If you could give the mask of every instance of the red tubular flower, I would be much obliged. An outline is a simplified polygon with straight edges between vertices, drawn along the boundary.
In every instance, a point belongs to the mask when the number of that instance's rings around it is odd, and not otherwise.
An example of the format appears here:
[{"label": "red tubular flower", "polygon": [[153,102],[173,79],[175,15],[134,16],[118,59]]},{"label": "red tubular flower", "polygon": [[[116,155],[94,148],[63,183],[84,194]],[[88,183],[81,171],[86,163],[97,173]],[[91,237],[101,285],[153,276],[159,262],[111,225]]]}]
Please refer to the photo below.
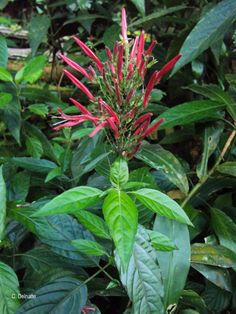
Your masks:
[{"label": "red tubular flower", "polygon": [[131,152],[128,156],[129,160],[131,158],[136,154],[140,147],[142,143],[139,143]]},{"label": "red tubular flower", "polygon": [[94,136],[102,129],[109,124],[107,123],[109,122],[105,121],[101,123],[97,126],[95,128],[89,135],[89,137],[93,137]]},{"label": "red tubular flower", "polygon": [[117,115],[113,109],[105,102],[99,97],[98,100],[99,103],[102,109],[102,106],[110,116],[110,117],[114,118],[114,121],[118,123],[119,125],[120,121]]},{"label": "red tubular flower", "polygon": [[142,136],[145,137],[149,135],[156,130],[157,130],[157,129],[161,124],[162,123],[163,123],[165,119],[163,118],[157,121],[157,122],[147,129],[144,135]]},{"label": "red tubular flower", "polygon": [[60,53],[60,58],[64,60],[68,65],[74,69],[79,72],[86,77],[87,77],[91,82],[92,78],[87,72],[85,69],[75,62],[67,57],[61,54]]},{"label": "red tubular flower", "polygon": [[121,99],[119,89],[119,87],[116,79],[114,79],[115,90],[116,94],[117,101],[120,106],[121,103]]},{"label": "red tubular flower", "polygon": [[137,107],[136,106],[132,108],[125,116],[127,118],[131,118],[132,119],[134,117],[137,110]]},{"label": "red tubular flower", "polygon": [[100,59],[94,54],[90,48],[79,39],[75,36],[72,36],[73,38],[76,42],[82,49],[96,64],[99,70],[102,71],[103,67],[103,65]]},{"label": "red tubular flower", "polygon": [[120,45],[118,51],[117,67],[118,80],[121,81],[122,79],[122,74],[123,58],[123,45]]},{"label": "red tubular flower", "polygon": [[125,102],[128,103],[134,94],[135,90],[132,88],[128,93],[126,97]]},{"label": "red tubular flower", "polygon": [[153,114],[151,113],[147,113],[143,115],[138,118],[135,122],[132,127],[133,130],[137,128],[136,127],[140,125],[140,124],[148,119],[150,119],[150,118]]},{"label": "red tubular flower", "polygon": [[134,71],[131,69],[128,73],[127,77],[125,78],[128,80],[130,80],[132,78]]},{"label": "red tubular flower", "polygon": [[127,28],[126,13],[125,8],[122,8],[122,22],[121,24],[122,36],[125,43],[128,43],[127,32]]},{"label": "red tubular flower", "polygon": [[150,56],[151,55],[153,50],[155,47],[157,43],[157,41],[155,40],[153,41],[152,42],[148,48],[145,53],[146,56]]},{"label": "red tubular flower", "polygon": [[136,36],[136,37],[134,41],[132,49],[130,55],[130,61],[132,61],[135,57],[137,53],[138,42],[139,40],[139,36]]},{"label": "red tubular flower", "polygon": [[136,129],[133,135],[133,137],[139,136],[139,140],[143,138],[142,137],[145,133],[148,128],[148,127],[150,123],[150,117],[148,118],[141,124],[139,128]]},{"label": "red tubular flower", "polygon": [[73,75],[68,71],[66,70],[64,70],[64,72],[69,79],[80,89],[86,94],[89,99],[93,101],[94,99],[94,97],[84,84],[81,82]]},{"label": "red tubular flower", "polygon": [[88,68],[91,78],[93,79],[96,73],[95,72],[92,66],[90,65]]},{"label": "red tubular flower", "polygon": [[115,119],[112,117],[110,118],[106,118],[106,120],[111,128],[114,132],[114,135],[117,140],[120,136],[119,131],[117,127],[114,122]]},{"label": "red tubular flower", "polygon": [[143,30],[140,36],[138,49],[137,54],[136,65],[138,68],[140,64],[142,59],[142,55],[144,54],[144,50],[145,38],[145,34]]},{"label": "red tubular flower", "polygon": [[107,56],[110,62],[111,61],[112,63],[112,54],[109,48],[107,46],[105,49]]},{"label": "red tubular flower", "polygon": [[156,83],[154,84],[157,84],[165,73],[171,70],[177,62],[182,56],[181,52],[180,54],[179,54],[169,61],[158,73],[156,79]]},{"label": "red tubular flower", "polygon": [[155,71],[152,75],[146,88],[145,94],[144,97],[143,108],[146,108],[147,107],[151,92],[153,88],[156,83],[156,81],[157,71]]},{"label": "red tubular flower", "polygon": [[90,111],[87,109],[81,104],[74,99],[72,98],[70,98],[71,102],[83,113],[88,115],[92,115]]},{"label": "red tubular flower", "polygon": [[94,117],[84,115],[74,116],[70,116],[66,115],[61,112],[61,117],[68,117],[65,121],[59,122],[59,126],[58,123],[57,123],[53,125],[57,125],[52,129],[57,130],[58,130],[65,127],[71,127],[79,124],[85,121],[90,121],[95,124],[98,119],[97,119]]},{"label": "red tubular flower", "polygon": [[114,45],[113,52],[114,59],[116,57],[118,50],[118,42],[116,41]]}]

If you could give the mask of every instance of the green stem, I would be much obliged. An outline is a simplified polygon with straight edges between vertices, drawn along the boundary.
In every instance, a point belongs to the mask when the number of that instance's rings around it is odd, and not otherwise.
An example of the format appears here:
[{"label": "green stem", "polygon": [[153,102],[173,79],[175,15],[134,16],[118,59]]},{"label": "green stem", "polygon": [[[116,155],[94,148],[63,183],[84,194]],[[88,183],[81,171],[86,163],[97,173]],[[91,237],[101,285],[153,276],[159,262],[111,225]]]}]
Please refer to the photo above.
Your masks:
[{"label": "green stem", "polygon": [[224,147],[215,164],[214,165],[205,177],[202,178],[195,186],[184,200],[181,205],[183,207],[185,206],[196,193],[215,171],[216,169],[223,159],[225,154],[230,146],[236,134],[236,129],[234,129],[231,133],[227,141],[226,142]]}]

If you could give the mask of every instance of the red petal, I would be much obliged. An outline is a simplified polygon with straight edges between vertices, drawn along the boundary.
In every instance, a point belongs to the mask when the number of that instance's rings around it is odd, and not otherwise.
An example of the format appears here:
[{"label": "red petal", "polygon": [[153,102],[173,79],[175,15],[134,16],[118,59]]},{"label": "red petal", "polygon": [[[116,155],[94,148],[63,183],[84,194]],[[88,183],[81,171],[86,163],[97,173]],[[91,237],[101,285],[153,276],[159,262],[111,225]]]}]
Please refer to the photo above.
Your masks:
[{"label": "red petal", "polygon": [[90,91],[87,88],[83,83],[79,81],[76,77],[66,70],[64,70],[64,72],[69,79],[80,89],[85,93],[90,100],[94,100],[94,98]]},{"label": "red petal", "polygon": [[127,43],[128,43],[127,32],[127,25],[126,16],[126,12],[125,8],[122,8],[122,24],[121,22],[122,26],[121,28],[122,30],[122,34],[123,40]]},{"label": "red petal", "polygon": [[70,98],[71,102],[83,113],[88,115],[92,115],[91,112],[87,109],[81,104],[72,98]]},{"label": "red petal", "polygon": [[72,60],[61,54],[60,53],[60,57],[70,66],[74,69],[76,70],[86,77],[90,80],[91,80],[91,76],[89,75],[85,69],[78,64]]},{"label": "red petal", "polygon": [[89,137],[93,137],[95,135],[102,129],[109,124],[107,123],[109,122],[105,121],[103,122],[97,126],[95,128],[89,135]]},{"label": "red petal", "polygon": [[156,79],[156,84],[158,83],[164,74],[172,69],[177,62],[182,56],[182,54],[179,54],[176,56],[167,63],[158,73]]}]

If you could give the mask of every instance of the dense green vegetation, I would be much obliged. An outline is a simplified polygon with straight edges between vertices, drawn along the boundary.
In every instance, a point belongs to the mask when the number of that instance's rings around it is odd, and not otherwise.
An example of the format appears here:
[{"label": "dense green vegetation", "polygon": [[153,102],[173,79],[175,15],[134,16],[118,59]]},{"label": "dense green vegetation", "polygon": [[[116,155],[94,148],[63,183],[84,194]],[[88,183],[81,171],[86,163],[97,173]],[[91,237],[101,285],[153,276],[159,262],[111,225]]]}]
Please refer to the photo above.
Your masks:
[{"label": "dense green vegetation", "polygon": [[[27,1],[1,0],[0,35],[0,314],[50,313],[159,314],[166,313],[195,314],[236,313],[236,307],[236,97],[236,0],[211,1],[146,0],[115,1],[101,0],[62,0],[58,1],[36,0]],[[125,9],[128,27],[126,39]]]}]

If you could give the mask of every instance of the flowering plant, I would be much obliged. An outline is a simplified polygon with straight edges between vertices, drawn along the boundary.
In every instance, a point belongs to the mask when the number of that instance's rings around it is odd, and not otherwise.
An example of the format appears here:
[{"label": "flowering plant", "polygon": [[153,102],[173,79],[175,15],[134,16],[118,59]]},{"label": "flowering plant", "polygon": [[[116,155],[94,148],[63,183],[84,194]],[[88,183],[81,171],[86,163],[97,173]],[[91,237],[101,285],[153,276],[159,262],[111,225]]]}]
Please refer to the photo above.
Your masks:
[{"label": "flowering plant", "polygon": [[129,158],[133,157],[141,145],[142,140],[156,130],[164,120],[163,118],[151,125],[152,112],[145,112],[146,111],[152,90],[166,72],[173,68],[182,55],[180,53],[171,60],[159,71],[154,71],[151,76],[149,81],[145,87],[145,78],[147,71],[156,61],[152,58],[152,52],[157,42],[153,40],[149,47],[145,51],[145,32],[143,31],[134,39],[129,40],[127,36],[126,10],[122,8],[122,34],[120,42],[116,42],[112,51],[106,47],[107,62],[103,62],[94,54],[92,50],[77,37],[73,36],[74,39],[84,52],[95,63],[95,68],[90,65],[87,70],[64,55],[59,55],[69,66],[84,76],[89,81],[99,86],[99,96],[95,97],[91,92],[81,81],[68,71],[64,70],[65,75],[82,91],[86,94],[92,106],[93,111],[91,111],[74,99],[70,98],[73,104],[81,111],[81,115],[67,115],[59,108],[60,118],[64,121],[57,123],[54,127],[55,130],[76,125],[86,121],[91,121],[95,126],[93,131],[88,136],[92,137],[102,129],[105,129],[107,137],[118,154]]}]

